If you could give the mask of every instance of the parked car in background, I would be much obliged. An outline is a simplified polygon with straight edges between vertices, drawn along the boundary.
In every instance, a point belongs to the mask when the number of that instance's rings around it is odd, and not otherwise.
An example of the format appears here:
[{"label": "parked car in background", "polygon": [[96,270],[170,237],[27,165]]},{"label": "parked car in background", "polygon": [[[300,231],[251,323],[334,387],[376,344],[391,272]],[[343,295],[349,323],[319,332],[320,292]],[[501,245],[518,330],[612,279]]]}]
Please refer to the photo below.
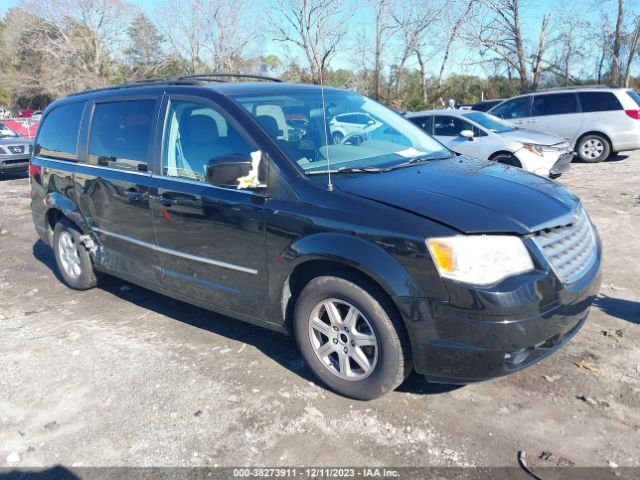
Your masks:
[{"label": "parked car in background", "polygon": [[[506,375],[533,364],[562,347],[585,323],[589,309],[600,288],[601,240],[578,198],[558,183],[519,169],[453,154],[421,129],[377,102],[353,92],[307,84],[224,82],[226,76],[192,75],[81,93],[54,102],[44,113],[30,167],[32,216],[39,237],[51,247],[62,279],[71,288],[83,290],[96,286],[101,271],[199,306],[294,336],[309,369],[326,385],[343,395],[364,400],[378,397],[400,385],[413,370],[441,383],[468,383]],[[359,123],[380,125],[357,140],[337,142],[327,132],[333,118],[359,114]],[[286,112],[294,109],[307,121],[304,134],[289,138]],[[368,139],[378,129],[382,136]]]},{"label": "parked car in background", "polygon": [[32,141],[21,137],[3,122],[0,122],[0,174],[9,172],[20,171],[26,171],[28,167],[32,146]]},{"label": "parked car in background", "polygon": [[620,151],[640,149],[640,95],[632,90],[625,88],[595,87],[572,88],[548,90],[519,96],[506,100],[489,110],[491,114],[507,120],[517,126],[543,131],[557,135],[568,141],[582,161],[593,163],[602,161]]},{"label": "parked car in background", "polygon": [[35,122],[39,122],[41,118],[42,114],[42,110],[35,110],[30,118]]},{"label": "parked car in background", "polygon": [[32,115],[33,111],[30,109],[22,109],[18,111],[18,117],[23,118],[30,118]]},{"label": "parked car in background", "polygon": [[408,113],[407,118],[456,153],[515,166],[543,176],[557,177],[568,169],[574,155],[567,141],[550,134],[517,128],[498,118],[478,111],[441,110]]},{"label": "parked car in background", "polygon": [[32,139],[35,137],[39,124],[40,123],[30,118],[14,118],[14,119],[2,121],[6,125],[23,138]]},{"label": "parked car in background", "polygon": [[492,108],[493,107],[504,101],[504,99],[494,99],[492,100],[487,100],[476,103],[472,105],[471,106],[471,110],[486,112]]},{"label": "parked car in background", "polygon": [[10,110],[4,108],[0,108],[0,120],[7,119],[11,117],[11,113]]},{"label": "parked car in background", "polygon": [[370,116],[366,114],[355,112],[347,113],[335,115],[329,122],[329,127],[332,137],[336,143],[340,143],[346,141],[350,138],[362,133],[373,130],[382,124],[380,123]]}]

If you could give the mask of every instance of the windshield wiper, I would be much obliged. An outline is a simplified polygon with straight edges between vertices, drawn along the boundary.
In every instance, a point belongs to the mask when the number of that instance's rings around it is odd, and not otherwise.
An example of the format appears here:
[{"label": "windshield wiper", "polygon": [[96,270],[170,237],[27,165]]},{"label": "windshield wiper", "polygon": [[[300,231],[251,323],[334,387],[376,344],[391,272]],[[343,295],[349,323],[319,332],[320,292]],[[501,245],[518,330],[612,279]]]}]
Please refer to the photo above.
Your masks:
[{"label": "windshield wiper", "polygon": [[305,172],[305,175],[309,175],[326,174],[330,173],[334,174],[351,173],[380,173],[386,171],[386,169],[382,169],[375,167],[343,167],[333,170],[318,170]]},{"label": "windshield wiper", "polygon": [[414,165],[420,163],[422,163],[433,160],[439,160],[448,159],[453,157],[453,155],[446,155],[444,156],[419,156],[411,159],[407,161],[384,169],[384,171],[389,171]]}]

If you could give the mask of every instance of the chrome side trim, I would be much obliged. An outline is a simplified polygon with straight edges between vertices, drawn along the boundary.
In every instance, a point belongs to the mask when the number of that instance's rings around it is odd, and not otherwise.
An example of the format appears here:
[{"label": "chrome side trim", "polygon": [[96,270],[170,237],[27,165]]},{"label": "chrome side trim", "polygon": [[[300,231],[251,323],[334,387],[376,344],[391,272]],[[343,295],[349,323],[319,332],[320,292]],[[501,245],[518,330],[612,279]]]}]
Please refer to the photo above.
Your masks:
[{"label": "chrome side trim", "polygon": [[155,245],[150,243],[123,235],[97,228],[93,228],[93,231],[96,232],[131,243],[162,253],[183,258],[194,261],[208,264],[214,266],[256,275],[258,274],[258,270],[203,257],[198,256]]},{"label": "chrome side trim", "polygon": [[116,172],[132,174],[146,176],[151,176],[151,172],[141,172],[133,170],[129,170],[107,167],[99,165],[95,165],[77,161],[78,160],[64,160],[54,159],[46,157],[35,157],[41,160],[47,162],[52,162],[65,165],[73,165],[79,167],[85,167],[89,168]]}]

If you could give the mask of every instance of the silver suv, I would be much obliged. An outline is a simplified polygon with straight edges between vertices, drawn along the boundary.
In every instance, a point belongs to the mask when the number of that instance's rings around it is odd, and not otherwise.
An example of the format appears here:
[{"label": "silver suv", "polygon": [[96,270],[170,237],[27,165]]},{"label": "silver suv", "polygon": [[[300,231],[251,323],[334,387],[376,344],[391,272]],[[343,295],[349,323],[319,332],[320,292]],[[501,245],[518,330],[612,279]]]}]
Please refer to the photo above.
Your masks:
[{"label": "silver suv", "polygon": [[548,132],[559,136],[567,140],[577,153],[581,160],[592,163],[599,162],[620,151],[640,149],[640,95],[632,90],[624,88],[597,87],[576,87],[543,91],[519,96],[506,100],[492,108],[489,113],[509,121],[520,127]]}]

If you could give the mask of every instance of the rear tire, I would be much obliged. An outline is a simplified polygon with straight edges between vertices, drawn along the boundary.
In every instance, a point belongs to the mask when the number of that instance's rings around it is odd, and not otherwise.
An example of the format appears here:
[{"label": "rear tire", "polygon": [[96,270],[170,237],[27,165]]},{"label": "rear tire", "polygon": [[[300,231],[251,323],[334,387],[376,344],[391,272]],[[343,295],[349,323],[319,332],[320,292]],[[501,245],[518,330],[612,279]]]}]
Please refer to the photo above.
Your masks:
[{"label": "rear tire", "polygon": [[611,152],[611,147],[607,139],[601,135],[595,134],[591,134],[585,136],[579,140],[576,149],[579,157],[583,162],[590,163],[598,163],[608,158]]},{"label": "rear tire", "polygon": [[96,286],[97,280],[90,255],[86,248],[82,244],[80,239],[81,235],[79,228],[66,218],[62,218],[56,223],[53,233],[53,249],[58,269],[66,284],[71,288],[78,290],[86,290]]},{"label": "rear tire", "polygon": [[303,289],[296,303],[294,313],[294,333],[299,348],[306,362],[314,373],[324,384],[337,393],[354,399],[367,400],[377,398],[398,387],[406,378],[412,369],[409,343],[403,323],[391,302],[375,285],[347,271],[314,278]]}]

